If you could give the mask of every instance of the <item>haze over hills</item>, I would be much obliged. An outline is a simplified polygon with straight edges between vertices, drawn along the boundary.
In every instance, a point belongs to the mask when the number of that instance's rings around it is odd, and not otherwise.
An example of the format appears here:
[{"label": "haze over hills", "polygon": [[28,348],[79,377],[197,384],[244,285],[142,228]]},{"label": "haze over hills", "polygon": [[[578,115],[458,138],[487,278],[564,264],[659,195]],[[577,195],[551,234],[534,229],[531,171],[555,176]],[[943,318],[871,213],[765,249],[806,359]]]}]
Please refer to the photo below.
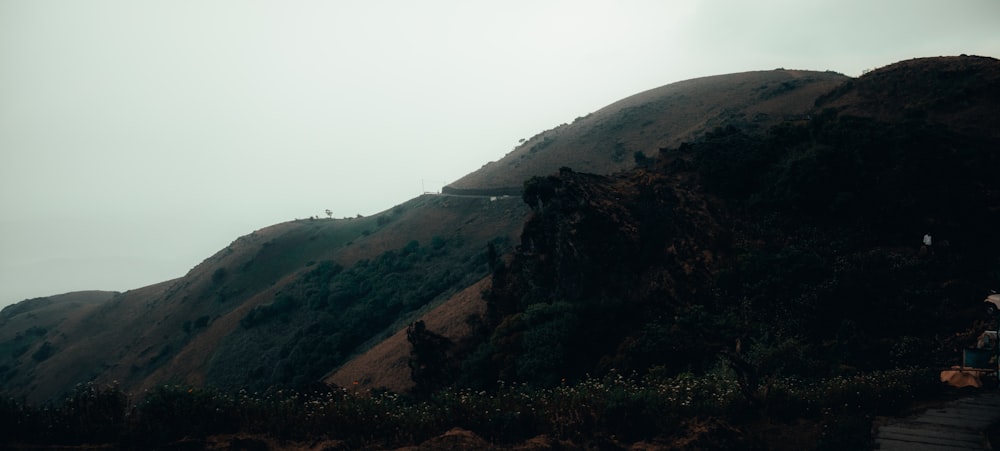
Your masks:
[{"label": "haze over hills", "polygon": [[[707,77],[671,84],[632,96],[526,140],[506,156],[450,184],[445,195],[422,195],[369,218],[298,220],[271,226],[237,239],[180,278],[121,293],[89,292],[24,301],[0,312],[0,390],[36,402],[55,400],[81,382],[117,383],[134,396],[161,384],[260,389],[303,386],[316,381],[400,390],[461,382],[473,385],[504,378],[550,382],[557,363],[575,378],[592,371],[683,362],[696,367],[695,348],[723,349],[733,337],[700,344],[701,328],[669,327],[665,318],[694,318],[735,308],[710,295],[727,290],[762,303],[787,296],[799,303],[787,308],[804,324],[819,316],[844,318],[845,323],[823,324],[825,333],[852,326],[879,340],[854,304],[834,313],[837,295],[856,295],[858,286],[836,285],[851,277],[885,298],[913,277],[909,270],[929,273],[913,315],[947,309],[932,302],[944,298],[956,312],[946,325],[927,325],[928,334],[957,327],[972,316],[960,303],[989,284],[991,242],[984,228],[971,229],[974,217],[995,217],[997,183],[975,171],[956,172],[927,186],[951,187],[943,199],[899,199],[892,211],[914,222],[904,231],[864,200],[885,201],[915,188],[908,176],[933,173],[904,152],[913,145],[911,134],[925,133],[929,143],[955,142],[956,148],[982,150],[996,139],[1000,64],[990,57],[946,57],[903,61],[854,79],[837,73],[782,69]],[[450,370],[418,384],[411,379],[405,328],[418,319],[452,341]],[[833,293],[797,292],[791,295],[762,268],[786,257],[803,263],[804,271],[780,276],[806,280]],[[929,229],[951,242],[947,271],[917,259],[915,242]],[[870,133],[873,142],[898,144],[886,161],[871,162],[851,131]],[[755,321],[790,313],[744,306]],[[845,141],[859,157],[840,162],[832,150]],[[948,195],[977,193],[967,204],[947,206]],[[871,280],[855,264],[881,275],[895,286]],[[576,333],[610,323],[601,333],[581,339]],[[961,238],[964,232],[986,244],[981,250]],[[881,192],[866,176],[894,183]],[[968,161],[983,164],[993,157],[977,152]],[[541,346],[551,336],[563,347]],[[486,303],[473,302],[487,286]],[[895,158],[910,166],[890,167]],[[967,184],[950,183],[965,175]]]}]

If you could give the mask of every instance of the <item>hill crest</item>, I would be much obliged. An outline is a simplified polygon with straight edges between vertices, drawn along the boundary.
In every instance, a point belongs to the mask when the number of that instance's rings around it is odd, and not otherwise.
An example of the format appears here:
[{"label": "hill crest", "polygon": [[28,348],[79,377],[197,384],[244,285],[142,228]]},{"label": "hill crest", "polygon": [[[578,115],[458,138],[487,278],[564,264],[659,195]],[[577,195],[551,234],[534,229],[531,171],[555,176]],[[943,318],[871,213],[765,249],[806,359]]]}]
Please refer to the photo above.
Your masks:
[{"label": "hill crest", "polygon": [[801,119],[813,108],[816,97],[848,80],[847,76],[833,72],[778,69],[702,77],[678,82],[645,91],[613,103],[573,121],[537,134],[519,145],[498,161],[492,162],[448,185],[445,190],[518,189],[530,177],[550,174],[567,165],[579,172],[609,174],[634,167],[637,151],[651,158],[662,148],[675,147],[686,141],[691,141],[719,126],[732,125],[750,131],[762,131],[781,122]]}]

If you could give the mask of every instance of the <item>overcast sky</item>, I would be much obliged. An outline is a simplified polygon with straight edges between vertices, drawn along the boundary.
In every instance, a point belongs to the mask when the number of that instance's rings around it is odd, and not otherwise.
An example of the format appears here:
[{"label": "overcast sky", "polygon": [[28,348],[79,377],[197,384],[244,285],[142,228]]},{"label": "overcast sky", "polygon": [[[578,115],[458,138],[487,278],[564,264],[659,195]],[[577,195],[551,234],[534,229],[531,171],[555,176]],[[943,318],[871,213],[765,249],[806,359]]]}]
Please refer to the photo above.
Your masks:
[{"label": "overcast sky", "polygon": [[238,237],[268,225],[333,211],[335,217],[374,214],[452,181],[509,152],[519,141],[630,95],[673,82],[703,76],[780,67],[837,71],[850,75],[912,57],[966,54],[1000,57],[1000,1],[837,0],[741,1],[423,1],[0,0],[0,307],[27,298],[86,289],[127,290],[178,277]]}]

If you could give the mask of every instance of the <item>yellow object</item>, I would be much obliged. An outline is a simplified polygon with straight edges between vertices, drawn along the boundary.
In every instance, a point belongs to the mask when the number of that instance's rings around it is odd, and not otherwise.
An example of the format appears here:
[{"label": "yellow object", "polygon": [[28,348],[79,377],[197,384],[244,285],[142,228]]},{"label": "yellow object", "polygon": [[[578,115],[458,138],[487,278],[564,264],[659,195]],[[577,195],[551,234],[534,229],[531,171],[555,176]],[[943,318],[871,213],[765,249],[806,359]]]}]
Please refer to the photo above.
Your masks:
[{"label": "yellow object", "polygon": [[975,370],[965,369],[955,366],[948,370],[943,370],[940,374],[940,380],[948,385],[959,388],[970,387],[980,388],[983,386],[981,377],[983,370]]}]

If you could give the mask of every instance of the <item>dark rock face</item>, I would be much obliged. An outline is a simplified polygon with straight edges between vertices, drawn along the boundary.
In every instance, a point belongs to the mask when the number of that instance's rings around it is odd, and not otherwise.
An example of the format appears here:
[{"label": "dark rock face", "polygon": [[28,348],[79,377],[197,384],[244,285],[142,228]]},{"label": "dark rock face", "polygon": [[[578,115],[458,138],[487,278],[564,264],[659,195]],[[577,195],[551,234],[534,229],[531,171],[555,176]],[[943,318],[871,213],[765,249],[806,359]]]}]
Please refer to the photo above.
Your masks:
[{"label": "dark rock face", "polygon": [[712,197],[699,192],[695,174],[664,166],[613,176],[581,174],[564,167],[557,175],[527,181],[523,198],[536,211],[522,231],[521,243],[510,265],[495,273],[493,289],[488,300],[498,331],[495,336],[501,363],[498,369],[501,377],[552,382],[566,376],[575,377],[597,368],[629,366],[633,358],[627,344],[636,340],[645,319],[670,316],[691,303],[707,301],[708,287],[729,239],[724,210]]},{"label": "dark rock face", "polygon": [[[996,178],[998,139],[956,120],[953,93],[971,90],[990,98],[999,88],[969,74],[978,70],[988,79],[998,66],[996,59],[975,59],[955,70],[955,64],[893,65],[883,74],[870,75],[816,103],[837,106],[813,113],[808,120],[785,123],[757,136],[735,128],[719,129],[677,149],[662,149],[655,164],[611,176],[578,173],[565,167],[553,175],[527,180],[522,197],[534,212],[522,231],[521,243],[509,264],[497,269],[488,300],[495,330],[489,342],[494,376],[546,384],[612,368],[642,371],[654,364],[676,368],[706,365],[739,340],[764,349],[776,335],[792,339],[810,352],[825,353],[793,370],[817,376],[832,367],[883,368],[898,364],[927,364],[942,358],[945,346],[933,337],[970,325],[979,313],[976,296],[989,287],[998,268],[995,252],[1000,243],[988,225],[1000,222],[1000,178]],[[867,106],[867,101],[890,84],[898,90],[889,105]],[[934,100],[918,86],[930,79],[951,79]],[[908,98],[929,114],[899,114]],[[988,111],[992,121],[1000,121],[996,108]],[[923,244],[924,234],[933,236],[933,245]]]}]

